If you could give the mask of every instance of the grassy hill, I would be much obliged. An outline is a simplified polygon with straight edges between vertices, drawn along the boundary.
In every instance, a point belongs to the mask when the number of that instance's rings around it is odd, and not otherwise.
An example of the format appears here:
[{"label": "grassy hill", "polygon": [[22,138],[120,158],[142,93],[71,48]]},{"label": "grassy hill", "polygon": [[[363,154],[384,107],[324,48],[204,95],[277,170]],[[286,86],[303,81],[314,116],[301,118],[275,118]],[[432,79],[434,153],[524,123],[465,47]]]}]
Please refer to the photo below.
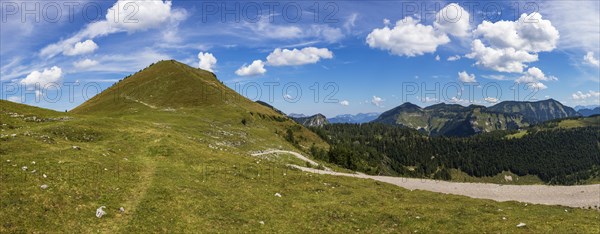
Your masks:
[{"label": "grassy hill", "polygon": [[[251,157],[249,152],[273,148],[301,151],[313,144],[322,148],[329,147],[319,137],[291,120],[266,107],[242,98],[236,102],[208,95],[205,99],[194,96],[202,85],[212,87],[235,98],[237,94],[224,86],[210,73],[170,61],[164,60],[120,82],[69,113],[64,113],[0,101],[0,233],[41,232],[176,232],[380,232],[389,233],[442,230],[468,232],[597,232],[600,215],[597,211],[567,208],[558,206],[528,205],[516,202],[498,202],[420,191],[411,191],[374,181],[310,174],[290,169],[285,165],[295,160],[284,157]],[[99,206],[106,206],[106,215],[99,219],[94,216]],[[295,142],[286,141],[288,129],[294,133]],[[520,221],[528,224],[526,228],[515,228]]]}]

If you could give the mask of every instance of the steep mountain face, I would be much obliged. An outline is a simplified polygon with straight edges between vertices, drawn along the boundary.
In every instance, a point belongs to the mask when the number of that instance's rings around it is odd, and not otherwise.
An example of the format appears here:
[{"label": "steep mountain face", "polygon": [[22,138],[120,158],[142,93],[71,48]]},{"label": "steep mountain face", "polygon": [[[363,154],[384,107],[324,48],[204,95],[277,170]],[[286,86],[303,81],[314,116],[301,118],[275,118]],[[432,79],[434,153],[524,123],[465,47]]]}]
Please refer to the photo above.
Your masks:
[{"label": "steep mountain face", "polygon": [[552,99],[535,102],[523,102],[507,101],[499,103],[487,109],[491,111],[503,113],[519,114],[523,116],[524,120],[532,124],[535,124],[554,119],[580,116],[574,109],[563,105],[559,102]]},{"label": "steep mountain face", "polygon": [[329,122],[325,116],[321,114],[317,114],[312,116],[307,117],[291,118],[298,123],[307,127],[320,127],[324,125],[329,124]]},{"label": "steep mountain face", "polygon": [[529,125],[524,122],[522,116],[511,114],[497,113],[488,111],[485,107],[473,105],[466,107],[456,104],[446,104],[442,103],[423,108],[410,103],[406,103],[389,111],[383,113],[373,122],[400,125],[418,130],[432,135],[459,136],[467,136],[482,132],[488,132],[496,130],[517,129]]},{"label": "steep mountain face", "polygon": [[370,122],[376,119],[380,114],[381,113],[376,113],[372,112],[374,113],[361,113],[354,115],[349,114],[339,115],[328,119],[330,123],[353,123],[357,124]]},{"label": "steep mountain face", "polygon": [[597,107],[593,109],[581,109],[577,112],[580,114],[585,117],[591,116],[594,115],[599,115],[600,113],[600,107]]}]

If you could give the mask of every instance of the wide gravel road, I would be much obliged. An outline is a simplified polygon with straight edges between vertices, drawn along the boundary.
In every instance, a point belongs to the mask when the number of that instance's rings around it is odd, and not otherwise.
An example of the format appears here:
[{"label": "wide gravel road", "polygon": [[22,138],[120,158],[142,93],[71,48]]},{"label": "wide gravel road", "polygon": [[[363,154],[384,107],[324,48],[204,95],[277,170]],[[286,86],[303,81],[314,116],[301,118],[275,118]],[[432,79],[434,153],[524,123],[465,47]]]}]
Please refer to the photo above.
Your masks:
[{"label": "wide gravel road", "polygon": [[[441,181],[436,180],[383,176],[372,176],[359,173],[355,174],[335,172],[331,170],[322,170],[304,167],[296,165],[288,165],[306,172],[329,175],[350,177],[375,180],[395,185],[412,190],[422,190],[448,194],[461,195],[474,198],[487,199],[498,201],[517,201],[535,204],[556,205],[585,208],[590,207],[600,207],[600,184],[588,185],[562,186],[536,185],[503,185],[487,183],[468,183]],[[278,150],[271,150],[255,154],[255,156],[270,153],[288,153],[304,161],[307,161],[316,166],[317,163],[298,153],[290,151]]]}]

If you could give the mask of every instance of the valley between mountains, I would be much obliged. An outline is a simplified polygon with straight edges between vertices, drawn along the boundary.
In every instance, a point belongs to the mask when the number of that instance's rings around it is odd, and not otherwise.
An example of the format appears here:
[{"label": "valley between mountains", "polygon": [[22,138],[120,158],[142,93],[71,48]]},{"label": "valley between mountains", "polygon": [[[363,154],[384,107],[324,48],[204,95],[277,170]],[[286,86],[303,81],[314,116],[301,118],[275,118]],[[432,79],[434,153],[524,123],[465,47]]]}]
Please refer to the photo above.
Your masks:
[{"label": "valley between mountains", "polygon": [[[411,107],[415,112],[387,114],[395,123],[339,124],[305,127],[272,107],[249,100],[222,84],[213,73],[170,60],[158,62],[120,81],[71,111],[64,113],[0,100],[0,233],[99,232],[103,233],[124,232],[138,233],[153,232],[177,233],[200,232],[278,232],[295,233],[332,232],[336,233],[359,232],[382,233],[429,232],[444,230],[449,232],[570,233],[598,233],[600,218],[599,154],[598,117],[562,116],[558,119],[540,120],[549,116],[540,112],[503,114],[478,107],[445,107],[444,116],[459,116],[463,121],[442,120],[438,112]],[[528,124],[513,128],[475,131],[467,136],[444,136],[454,129],[484,125],[486,120],[510,119]],[[428,115],[429,127],[419,130],[398,122],[410,119],[413,113]],[[571,140],[575,134],[580,143],[568,142],[574,147],[556,151],[552,146]],[[517,156],[497,149],[514,147]],[[103,206],[105,213],[100,219],[94,213]],[[550,101],[553,113],[562,112]],[[526,152],[547,148],[538,155]],[[482,147],[469,150],[478,142]]]}]

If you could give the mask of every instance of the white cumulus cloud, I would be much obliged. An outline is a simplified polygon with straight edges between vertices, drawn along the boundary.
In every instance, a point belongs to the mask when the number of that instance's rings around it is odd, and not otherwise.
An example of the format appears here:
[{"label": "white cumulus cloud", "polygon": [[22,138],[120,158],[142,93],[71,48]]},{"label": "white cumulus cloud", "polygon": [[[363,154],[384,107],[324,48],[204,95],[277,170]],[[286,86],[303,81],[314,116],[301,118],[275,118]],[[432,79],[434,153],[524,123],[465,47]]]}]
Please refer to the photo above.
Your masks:
[{"label": "white cumulus cloud", "polygon": [[526,66],[526,63],[533,62],[538,60],[538,54],[531,54],[526,51],[521,50],[517,50],[513,48],[498,48],[486,47],[481,40],[477,39],[472,42],[472,52],[466,55],[467,58],[476,59],[476,65],[486,68],[501,72],[516,72],[521,73]]},{"label": "white cumulus cloud", "polygon": [[98,49],[98,45],[93,41],[91,40],[87,40],[82,42],[78,42],[71,47],[66,48],[63,52],[63,54],[69,56],[73,56],[91,53]]},{"label": "white cumulus cloud", "polygon": [[239,76],[253,76],[265,74],[267,70],[264,68],[265,64],[263,61],[259,60],[255,60],[249,65],[244,64],[243,66],[238,69],[235,73]]},{"label": "white cumulus cloud", "polygon": [[491,103],[497,103],[498,101],[498,99],[496,98],[491,97],[487,97],[483,99],[486,100],[484,101]]},{"label": "white cumulus cloud", "polygon": [[582,100],[592,98],[596,98],[597,101],[599,97],[600,99],[600,92],[596,92],[591,90],[586,93],[584,93],[581,91],[575,92],[577,93],[572,94],[572,98],[576,100]]},{"label": "white cumulus cloud", "polygon": [[535,12],[528,15],[523,13],[517,21],[508,21],[502,20],[494,23],[484,20],[474,31],[474,35],[480,38],[473,40],[471,51],[466,57],[476,60],[476,65],[493,70],[501,72],[509,72],[522,73],[527,66],[527,63],[538,61],[538,52],[548,52],[552,51],[556,48],[560,36],[558,31],[549,20],[543,19],[540,13]]},{"label": "white cumulus cloud", "polygon": [[476,82],[475,75],[473,74],[469,74],[465,71],[463,71],[458,73],[458,77],[461,82],[469,83],[474,82]]},{"label": "white cumulus cloud", "polygon": [[498,48],[513,48],[517,50],[524,50],[530,52],[534,52],[551,51],[556,48],[557,43],[560,36],[558,31],[549,20],[544,20],[541,14],[535,12],[528,15],[523,13],[517,21],[500,21],[493,23],[487,21],[483,21],[474,32],[476,35],[480,36],[493,47]]},{"label": "white cumulus cloud", "polygon": [[438,46],[448,43],[450,40],[446,34],[435,30],[432,26],[420,24],[419,21],[411,17],[407,17],[402,20],[397,21],[395,26],[391,28],[386,25],[382,28],[375,28],[367,37],[366,42],[370,47],[384,50],[388,50],[391,54],[411,57],[435,52]]},{"label": "white cumulus cloud", "polygon": [[85,69],[93,67],[97,65],[98,65],[98,61],[90,59],[85,59],[83,60],[74,62],[73,64],[75,68],[81,69]]},{"label": "white cumulus cloud", "polygon": [[35,85],[39,84],[41,88],[42,87],[43,87],[47,84],[59,81],[63,75],[62,70],[60,67],[54,66],[52,68],[48,69],[47,68],[42,71],[35,71],[31,72],[28,76],[20,81],[22,84],[27,85]]},{"label": "white cumulus cloud", "polygon": [[587,53],[583,58],[585,62],[586,63],[593,66],[599,67],[600,65],[600,61],[596,58],[594,57],[594,53],[590,51],[591,52],[587,52]]},{"label": "white cumulus cloud", "polygon": [[447,58],[447,61],[456,61],[460,59],[462,57],[459,55],[453,55],[455,56],[451,56]]},{"label": "white cumulus cloud", "polygon": [[213,69],[215,66],[217,62],[217,60],[212,53],[209,53],[199,52],[198,56],[199,62],[198,68],[206,70],[214,73]]},{"label": "white cumulus cloud", "polygon": [[168,0],[119,0],[113,6],[109,8],[106,14],[105,19],[88,24],[81,30],[71,37],[45,47],[40,52],[40,56],[45,57],[53,57],[74,47],[77,43],[87,39],[94,39],[94,38],[120,32],[126,32],[131,33],[149,30],[147,29],[164,27],[169,23],[175,23],[184,20],[187,16],[187,12],[183,9],[176,9],[172,8],[172,1]]},{"label": "white cumulus cloud", "polygon": [[446,33],[459,37],[464,37],[469,35],[470,25],[470,16],[468,12],[463,8],[459,5],[455,3],[451,3],[446,6],[439,11],[436,15],[436,20],[434,23],[434,27]]},{"label": "white cumulus cloud", "polygon": [[318,62],[322,59],[329,59],[333,58],[333,54],[330,50],[326,48],[307,47],[300,50],[296,49],[291,50],[287,49],[283,49],[277,48],[271,53],[267,56],[267,61],[268,65],[275,66],[294,66],[308,64],[313,64]]},{"label": "white cumulus cloud", "polygon": [[548,81],[557,80],[557,78],[553,76],[546,76],[539,68],[535,67],[531,67],[522,76],[515,80],[518,83],[523,83],[528,85],[529,87],[534,88],[539,90],[548,88],[547,87],[547,86],[542,83],[541,81]]},{"label": "white cumulus cloud", "polygon": [[371,101],[372,104],[378,107],[382,107],[385,100],[380,97],[376,96],[373,96],[372,100]]},{"label": "white cumulus cloud", "polygon": [[349,106],[350,105],[349,101],[345,100],[344,100],[339,103],[343,106]]}]

